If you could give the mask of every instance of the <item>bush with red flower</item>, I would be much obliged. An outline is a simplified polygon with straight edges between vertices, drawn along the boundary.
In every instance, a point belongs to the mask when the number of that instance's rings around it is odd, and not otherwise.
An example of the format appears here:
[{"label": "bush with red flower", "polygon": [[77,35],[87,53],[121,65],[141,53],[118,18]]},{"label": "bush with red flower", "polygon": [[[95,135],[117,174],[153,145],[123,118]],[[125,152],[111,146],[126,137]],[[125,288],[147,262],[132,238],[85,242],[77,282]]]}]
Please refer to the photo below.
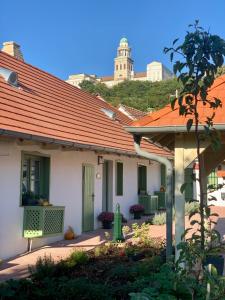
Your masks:
[{"label": "bush with red flower", "polygon": [[136,205],[132,205],[130,208],[130,213],[132,214],[139,213],[143,213],[144,211],[144,206],[140,204],[134,204]]},{"label": "bush with red flower", "polygon": [[98,217],[98,220],[102,222],[113,222],[114,218],[114,213],[112,212],[101,212]]},{"label": "bush with red flower", "polygon": [[[102,222],[113,222],[114,218],[114,213],[112,212],[101,212],[98,216],[98,220]],[[121,214],[122,218],[122,223],[127,223],[127,219],[122,215],[124,214]]]}]

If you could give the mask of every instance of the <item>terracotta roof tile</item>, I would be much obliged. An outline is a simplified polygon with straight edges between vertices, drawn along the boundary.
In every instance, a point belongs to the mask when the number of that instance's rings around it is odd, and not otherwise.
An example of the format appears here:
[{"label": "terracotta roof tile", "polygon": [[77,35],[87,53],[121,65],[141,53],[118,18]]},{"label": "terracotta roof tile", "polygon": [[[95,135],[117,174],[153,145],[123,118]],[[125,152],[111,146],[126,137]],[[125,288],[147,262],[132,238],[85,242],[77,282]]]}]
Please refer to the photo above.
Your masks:
[{"label": "terracotta roof tile", "polygon": [[[170,105],[168,105],[163,108],[144,117],[132,123],[132,126],[138,127],[139,126],[143,126],[151,128],[152,127],[156,127],[177,126],[185,126],[188,118],[191,116],[184,117],[179,115],[178,104],[173,111]],[[209,98],[213,99],[215,97],[219,98],[222,102],[222,107],[217,109],[216,110],[216,114],[214,120],[214,124],[225,124],[225,74],[215,80],[214,84],[209,91]],[[207,117],[212,115],[212,111],[209,107],[205,107],[202,103],[201,106],[199,105],[200,122],[204,123]]]},{"label": "terracotta roof tile", "polygon": [[[52,75],[26,63],[18,60],[11,56],[5,53],[0,51],[0,66],[14,71],[18,73],[19,81],[19,88],[11,86],[0,76],[0,130],[7,130],[21,134],[27,134],[42,137],[50,138],[61,141],[78,143],[84,145],[90,145],[96,147],[105,147],[105,148],[134,154],[133,141],[132,136],[124,130],[123,125],[130,125],[131,120],[109,104],[88,93],[77,88]],[[147,142],[143,142],[143,147],[147,150],[156,153],[160,155],[171,156],[170,152],[153,144]],[[116,112],[116,120],[111,120],[101,111],[102,107]]]},{"label": "terracotta roof tile", "polygon": [[138,73],[134,73],[134,78],[145,77],[146,77],[146,72],[136,72]]},{"label": "terracotta roof tile", "polygon": [[147,116],[147,112],[144,112],[140,110],[136,109],[132,107],[126,106],[128,105],[120,104],[119,108],[118,109],[121,107],[130,115],[133,120],[135,120],[140,119],[140,118],[145,116],[146,114]]},{"label": "terracotta roof tile", "polygon": [[101,80],[102,82],[107,81],[113,81],[114,79],[114,77],[112,76],[104,76],[100,78],[102,79]]}]

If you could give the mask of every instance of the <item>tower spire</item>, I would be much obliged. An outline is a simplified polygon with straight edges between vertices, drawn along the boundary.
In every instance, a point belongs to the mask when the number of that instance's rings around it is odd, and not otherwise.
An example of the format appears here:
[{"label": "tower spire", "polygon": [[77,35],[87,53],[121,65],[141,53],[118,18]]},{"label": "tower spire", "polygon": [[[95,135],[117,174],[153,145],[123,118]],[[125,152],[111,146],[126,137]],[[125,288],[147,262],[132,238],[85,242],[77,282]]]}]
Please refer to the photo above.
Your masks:
[{"label": "tower spire", "polygon": [[119,46],[117,49],[117,56],[114,60],[114,80],[128,80],[132,78],[133,74],[133,61],[131,58],[131,49],[129,46],[129,44],[127,38],[123,37],[120,41]]}]

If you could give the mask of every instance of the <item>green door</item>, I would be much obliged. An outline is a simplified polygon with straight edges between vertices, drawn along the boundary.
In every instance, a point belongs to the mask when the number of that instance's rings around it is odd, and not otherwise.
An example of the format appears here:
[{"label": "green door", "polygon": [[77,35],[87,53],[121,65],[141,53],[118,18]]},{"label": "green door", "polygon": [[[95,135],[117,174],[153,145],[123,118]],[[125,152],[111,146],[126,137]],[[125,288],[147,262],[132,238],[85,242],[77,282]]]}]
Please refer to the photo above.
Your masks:
[{"label": "green door", "polygon": [[90,231],[94,229],[94,167],[91,165],[83,165],[83,214],[82,219],[83,231]]}]

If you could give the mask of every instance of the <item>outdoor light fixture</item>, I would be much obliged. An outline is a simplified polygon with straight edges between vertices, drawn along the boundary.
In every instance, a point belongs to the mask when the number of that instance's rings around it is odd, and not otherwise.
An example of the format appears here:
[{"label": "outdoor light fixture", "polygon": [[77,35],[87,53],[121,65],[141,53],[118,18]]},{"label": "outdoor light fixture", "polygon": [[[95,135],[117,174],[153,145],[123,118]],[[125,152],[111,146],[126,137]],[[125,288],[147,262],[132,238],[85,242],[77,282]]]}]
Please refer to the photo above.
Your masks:
[{"label": "outdoor light fixture", "polygon": [[98,156],[98,165],[105,163],[104,162],[103,156]]}]

